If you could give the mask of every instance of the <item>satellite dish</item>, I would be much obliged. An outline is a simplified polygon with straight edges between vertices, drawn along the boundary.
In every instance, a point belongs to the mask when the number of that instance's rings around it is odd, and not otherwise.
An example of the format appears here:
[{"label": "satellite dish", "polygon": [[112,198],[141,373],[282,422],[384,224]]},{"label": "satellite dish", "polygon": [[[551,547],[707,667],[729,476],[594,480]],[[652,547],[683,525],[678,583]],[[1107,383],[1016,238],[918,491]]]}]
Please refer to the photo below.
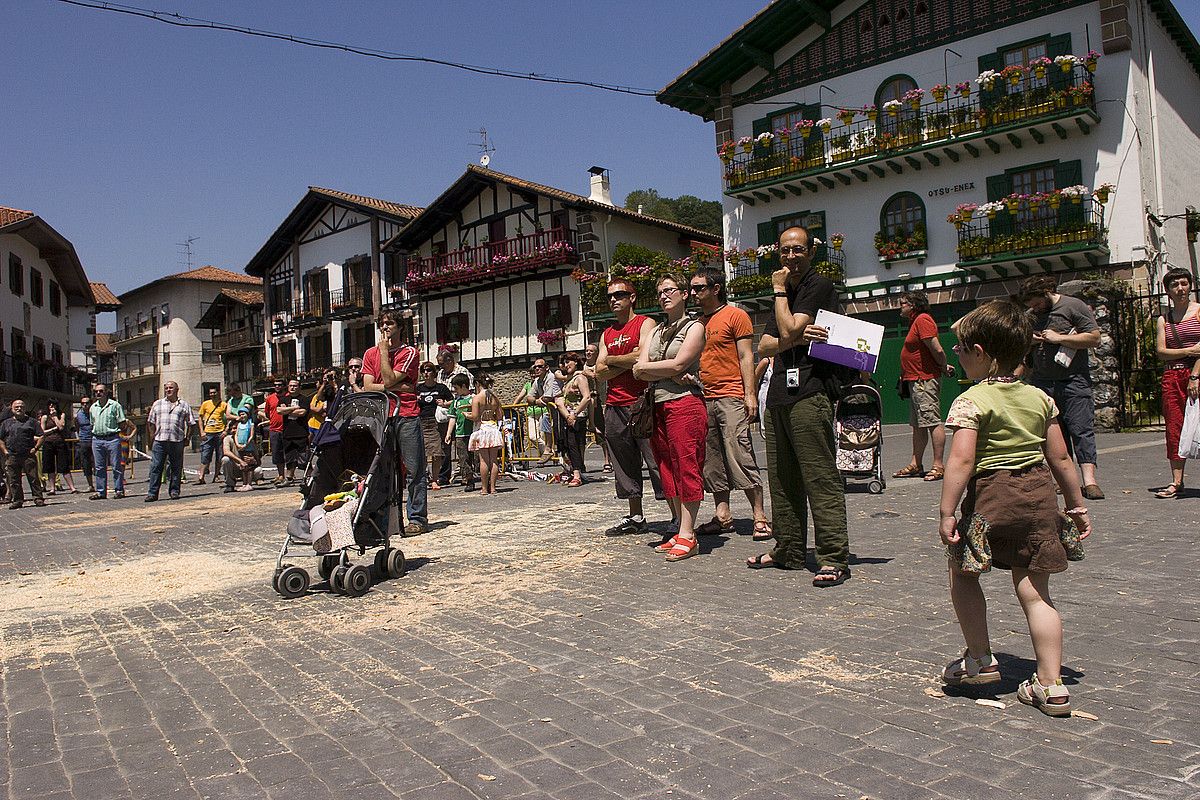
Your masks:
[{"label": "satellite dish", "polygon": [[485,154],[481,156],[480,160],[480,164],[485,167],[489,166],[490,160],[490,155],[485,153]]}]

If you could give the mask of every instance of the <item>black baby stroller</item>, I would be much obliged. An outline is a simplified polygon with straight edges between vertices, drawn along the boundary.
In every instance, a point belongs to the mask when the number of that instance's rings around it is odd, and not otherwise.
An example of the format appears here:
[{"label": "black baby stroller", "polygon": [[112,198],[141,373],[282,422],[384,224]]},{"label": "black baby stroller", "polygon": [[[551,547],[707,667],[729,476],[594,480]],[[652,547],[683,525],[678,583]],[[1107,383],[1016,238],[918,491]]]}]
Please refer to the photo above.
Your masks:
[{"label": "black baby stroller", "polygon": [[[373,583],[369,565],[351,563],[352,552],[360,556],[377,547],[373,563],[378,574],[396,579],[405,573],[405,556],[400,549],[390,547],[390,539],[399,529],[400,475],[395,460],[393,416],[398,405],[395,395],[382,392],[338,393],[330,404],[326,420],[314,436],[302,488],[303,504],[294,512],[278,557],[272,584],[274,589],[287,599],[301,596],[308,590],[311,575],[301,567],[285,563],[289,554],[318,557],[318,572],[334,592],[356,597],[365,594]],[[311,552],[299,552],[299,547],[312,548]],[[325,502],[331,495],[342,496]]]},{"label": "black baby stroller", "polygon": [[886,486],[882,470],[882,403],[879,391],[873,384],[857,383],[846,387],[835,408],[835,432],[837,440],[836,465],[842,476],[845,487],[866,484],[870,493],[879,495]]}]

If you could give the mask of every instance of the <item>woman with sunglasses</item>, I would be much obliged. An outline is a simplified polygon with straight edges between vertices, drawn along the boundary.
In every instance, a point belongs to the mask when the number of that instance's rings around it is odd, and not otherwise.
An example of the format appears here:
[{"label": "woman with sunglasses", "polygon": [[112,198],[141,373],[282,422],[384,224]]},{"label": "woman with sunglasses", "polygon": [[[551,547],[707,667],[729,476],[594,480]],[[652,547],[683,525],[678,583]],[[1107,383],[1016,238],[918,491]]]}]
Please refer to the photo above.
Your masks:
[{"label": "woman with sunglasses", "polygon": [[661,476],[664,494],[679,522],[679,532],[659,546],[668,561],[679,561],[699,553],[694,527],[703,493],[702,477],[707,431],[707,412],[698,378],[700,357],[706,342],[704,325],[686,316],[688,282],[680,275],[667,273],[657,283],[658,300],[667,319],[654,328],[633,369],[634,377],[652,383],[655,425],[651,444]]}]

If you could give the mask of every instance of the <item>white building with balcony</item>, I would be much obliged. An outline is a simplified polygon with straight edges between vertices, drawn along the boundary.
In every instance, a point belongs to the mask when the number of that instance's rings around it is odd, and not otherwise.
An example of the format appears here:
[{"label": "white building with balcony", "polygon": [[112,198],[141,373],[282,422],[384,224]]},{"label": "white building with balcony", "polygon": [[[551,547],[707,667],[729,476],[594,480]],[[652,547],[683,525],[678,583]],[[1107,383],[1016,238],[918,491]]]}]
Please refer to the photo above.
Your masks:
[{"label": "white building with balcony", "polygon": [[0,399],[11,400],[20,397],[37,407],[53,397],[66,407],[86,390],[88,379],[87,351],[94,346],[96,300],[72,243],[34,212],[0,206],[0,267],[4,285],[0,286]]},{"label": "white building with balcony", "polygon": [[[1154,286],[1168,264],[1198,269],[1194,239],[1200,216],[1185,222],[1200,176],[1200,46],[1169,0],[983,0],[971,3],[949,0],[776,1],[759,13],[659,93],[659,101],[714,122],[717,149],[711,167],[724,195],[726,247],[741,250],[774,244],[783,229],[799,222],[830,245],[842,233],[841,250],[823,247],[816,258],[842,280],[847,311],[889,327],[877,380],[889,387],[898,375],[898,351],[907,327],[899,320],[895,296],[907,289],[926,289],[943,327],[985,298],[1007,295],[1024,276],[1050,272],[1067,279],[1099,275]],[[732,259],[731,288],[736,299],[767,307],[774,257]],[[885,391],[885,416],[896,421],[906,418],[901,402]]]},{"label": "white building with balcony", "polygon": [[116,330],[109,337],[115,352],[113,359],[113,395],[125,406],[127,415],[136,420],[142,419],[155,399],[161,396],[162,385],[170,379],[179,385],[181,398],[198,407],[206,396],[209,387],[223,387],[223,372],[219,355],[213,351],[211,330],[199,326],[200,320],[222,291],[257,288],[259,281],[242,274],[212,266],[202,267],[166,276],[121,294]]},{"label": "white building with balcony", "polygon": [[292,375],[343,365],[348,356],[359,355],[375,343],[374,313],[400,295],[403,278],[382,256],[381,246],[423,210],[417,207],[311,186],[305,195],[244,268],[261,285],[265,296],[264,371],[277,375]]}]

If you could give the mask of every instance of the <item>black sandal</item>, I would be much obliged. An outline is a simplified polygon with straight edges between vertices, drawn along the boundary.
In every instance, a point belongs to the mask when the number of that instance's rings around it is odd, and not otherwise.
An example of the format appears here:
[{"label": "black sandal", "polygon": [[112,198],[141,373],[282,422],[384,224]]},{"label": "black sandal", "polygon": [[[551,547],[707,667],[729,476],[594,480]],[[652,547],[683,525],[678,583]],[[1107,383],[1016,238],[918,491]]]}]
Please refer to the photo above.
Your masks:
[{"label": "black sandal", "polygon": [[[746,561],[746,567],[755,570],[768,569],[779,569],[784,570],[789,569],[774,560],[769,552],[762,553],[755,557]],[[769,561],[763,559],[770,559]]]},{"label": "black sandal", "polygon": [[1178,483],[1171,483],[1158,490],[1155,494],[1156,499],[1178,499],[1184,487],[1183,481]]},{"label": "black sandal", "polygon": [[[842,584],[851,577],[850,569],[826,566],[819,569],[812,581],[813,586],[823,588],[837,586]],[[832,576],[832,579],[825,579],[821,576]]]}]

